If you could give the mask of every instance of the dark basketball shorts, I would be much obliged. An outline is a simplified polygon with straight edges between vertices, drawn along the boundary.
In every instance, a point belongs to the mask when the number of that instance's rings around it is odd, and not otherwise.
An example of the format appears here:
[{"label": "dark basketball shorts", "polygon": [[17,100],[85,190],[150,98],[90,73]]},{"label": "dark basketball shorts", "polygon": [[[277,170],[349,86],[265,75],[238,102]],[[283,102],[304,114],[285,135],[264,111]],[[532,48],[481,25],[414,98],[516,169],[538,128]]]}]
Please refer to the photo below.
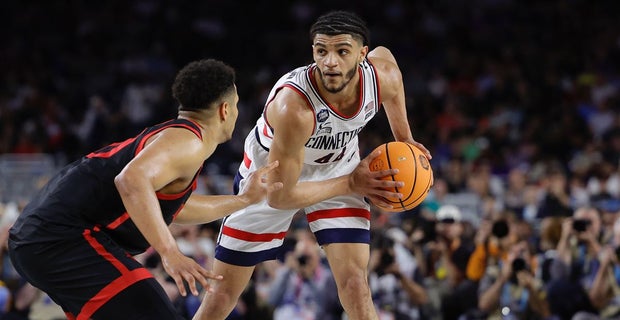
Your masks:
[{"label": "dark basketball shorts", "polygon": [[59,241],[29,244],[17,246],[9,239],[9,254],[15,268],[25,280],[48,294],[52,300],[62,307],[69,319],[87,320],[130,319],[182,319],[158,282],[151,273],[105,234],[96,230],[85,230],[82,234]]}]

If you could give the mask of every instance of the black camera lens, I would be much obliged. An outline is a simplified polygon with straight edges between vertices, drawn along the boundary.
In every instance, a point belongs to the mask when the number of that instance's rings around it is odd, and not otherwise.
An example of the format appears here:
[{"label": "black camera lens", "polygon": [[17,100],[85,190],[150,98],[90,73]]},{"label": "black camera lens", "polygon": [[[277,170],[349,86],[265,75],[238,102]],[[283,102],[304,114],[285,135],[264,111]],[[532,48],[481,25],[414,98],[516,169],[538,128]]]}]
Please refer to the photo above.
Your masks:
[{"label": "black camera lens", "polygon": [[308,256],[306,255],[300,255],[302,256],[298,256],[297,259],[300,266],[305,266],[307,264],[308,260]]},{"label": "black camera lens", "polygon": [[518,283],[517,273],[524,270],[527,270],[527,264],[524,258],[518,257],[513,260],[512,265],[512,272],[511,276],[509,280],[514,284]]},{"label": "black camera lens", "polygon": [[582,232],[586,231],[587,227],[591,224],[591,221],[588,219],[574,219],[572,224],[573,230],[577,231],[578,232]]},{"label": "black camera lens", "polygon": [[507,236],[509,232],[509,227],[508,223],[504,220],[498,220],[493,223],[492,228],[492,233],[495,237],[499,238],[503,238]]},{"label": "black camera lens", "polygon": [[518,257],[520,258],[515,258],[512,263],[512,266],[513,272],[517,273],[518,272],[526,269],[526,263],[525,259]]}]

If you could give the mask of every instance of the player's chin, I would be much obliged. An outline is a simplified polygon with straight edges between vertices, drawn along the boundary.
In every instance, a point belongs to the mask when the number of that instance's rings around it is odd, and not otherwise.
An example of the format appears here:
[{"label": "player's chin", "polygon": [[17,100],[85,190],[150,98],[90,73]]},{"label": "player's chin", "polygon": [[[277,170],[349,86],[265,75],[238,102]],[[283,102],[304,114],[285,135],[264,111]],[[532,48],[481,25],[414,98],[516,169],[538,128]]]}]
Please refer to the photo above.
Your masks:
[{"label": "player's chin", "polygon": [[341,82],[328,82],[330,83],[326,83],[325,87],[329,93],[336,93],[341,92],[344,87]]}]

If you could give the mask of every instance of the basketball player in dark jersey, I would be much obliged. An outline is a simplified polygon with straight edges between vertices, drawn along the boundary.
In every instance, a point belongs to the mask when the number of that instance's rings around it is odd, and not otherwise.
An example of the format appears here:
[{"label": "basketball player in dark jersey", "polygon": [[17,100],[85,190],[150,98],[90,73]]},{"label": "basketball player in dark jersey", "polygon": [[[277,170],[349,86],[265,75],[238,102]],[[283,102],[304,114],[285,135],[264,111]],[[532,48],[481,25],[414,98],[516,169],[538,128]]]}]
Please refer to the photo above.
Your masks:
[{"label": "basketball player in dark jersey", "polygon": [[87,155],[62,169],[28,204],[10,231],[9,253],[16,270],[29,282],[47,293],[65,312],[69,319],[180,319],[160,285],[146,269],[132,257],[152,246],[161,257],[164,269],[175,281],[182,296],[186,295],[186,283],[194,296],[198,294],[197,283],[208,289],[208,279],[221,279],[181,253],[168,228],[169,223],[205,223],[217,219],[263,199],[265,195],[282,187],[281,183],[264,183],[262,177],[278,165],[276,161],[264,167],[253,176],[250,187],[241,194],[212,196],[192,195],[203,162],[213,153],[217,145],[231,139],[238,113],[234,70],[222,62],[214,60],[201,60],[189,64],[176,75],[172,93],[179,104],[178,118],[147,128],[135,137],[108,146]]}]

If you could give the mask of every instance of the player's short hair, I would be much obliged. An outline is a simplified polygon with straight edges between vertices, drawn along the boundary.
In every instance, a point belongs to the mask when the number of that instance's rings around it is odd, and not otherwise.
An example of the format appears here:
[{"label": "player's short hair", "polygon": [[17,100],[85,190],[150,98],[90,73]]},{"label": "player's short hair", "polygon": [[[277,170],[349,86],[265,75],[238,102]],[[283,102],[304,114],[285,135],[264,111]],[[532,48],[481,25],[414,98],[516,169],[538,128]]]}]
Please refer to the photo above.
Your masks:
[{"label": "player's short hair", "polygon": [[209,109],[211,105],[218,102],[234,90],[235,77],[235,73],[234,69],[221,61],[213,59],[205,59],[189,63],[178,72],[172,86],[172,94],[179,104],[179,110],[202,110]]},{"label": "player's short hair", "polygon": [[348,34],[361,41],[364,46],[368,46],[370,43],[370,32],[364,20],[354,13],[346,11],[332,11],[319,17],[310,29],[310,36],[312,43],[317,34],[324,34],[330,36],[344,34]]}]

